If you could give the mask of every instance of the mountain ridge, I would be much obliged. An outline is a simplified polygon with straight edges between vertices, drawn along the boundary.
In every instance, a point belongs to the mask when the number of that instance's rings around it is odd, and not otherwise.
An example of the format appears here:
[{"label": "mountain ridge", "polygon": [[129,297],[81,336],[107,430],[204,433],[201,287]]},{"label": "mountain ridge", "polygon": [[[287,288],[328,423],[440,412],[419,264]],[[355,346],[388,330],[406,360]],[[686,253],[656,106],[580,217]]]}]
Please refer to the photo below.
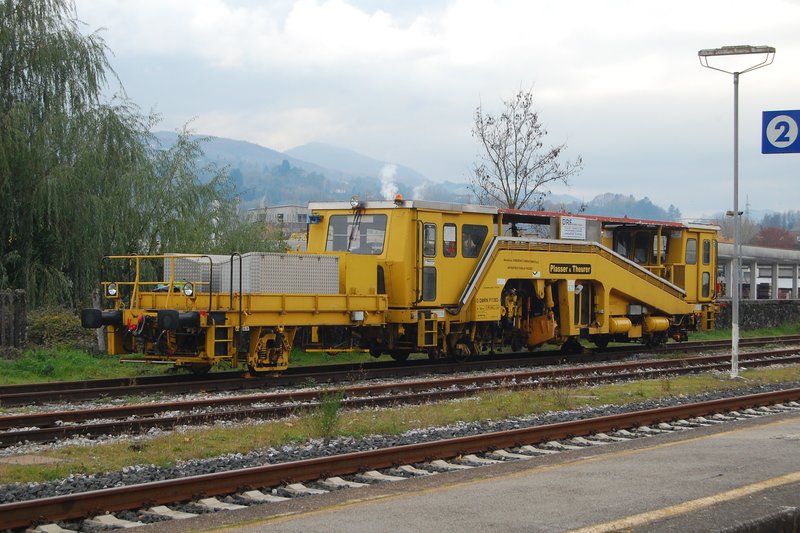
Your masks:
[{"label": "mountain ridge", "polygon": [[311,142],[286,150],[284,153],[302,160],[316,164],[326,168],[335,168],[343,172],[354,175],[369,176],[376,176],[382,179],[391,178],[407,183],[417,185],[429,180],[424,175],[409,167],[396,163],[379,160],[359,153],[349,149],[321,142]]},{"label": "mountain ridge", "polygon": [[[305,205],[310,201],[349,200],[354,194],[366,200],[391,199],[397,193],[407,198],[435,200],[459,203],[476,203],[466,183],[434,182],[412,168],[399,164],[379,160],[345,148],[318,142],[304,144],[282,152],[251,142],[210,135],[191,134],[190,139],[199,141],[206,162],[227,168],[244,208],[292,204]],[[544,207],[549,210],[610,216],[624,216],[662,220],[680,220],[680,211],[674,206],[664,209],[652,203],[649,198],[637,199],[632,195],[605,193],[586,203],[570,195],[555,195],[546,197]],[[178,137],[177,133],[160,131],[153,134],[163,147],[168,148]]]}]

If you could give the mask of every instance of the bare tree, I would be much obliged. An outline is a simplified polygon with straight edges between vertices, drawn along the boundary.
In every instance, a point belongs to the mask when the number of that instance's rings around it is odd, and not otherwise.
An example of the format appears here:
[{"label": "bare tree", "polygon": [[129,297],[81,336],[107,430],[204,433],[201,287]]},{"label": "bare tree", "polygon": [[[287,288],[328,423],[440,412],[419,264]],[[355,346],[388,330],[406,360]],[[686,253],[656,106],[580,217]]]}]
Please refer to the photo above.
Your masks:
[{"label": "bare tree", "polygon": [[470,180],[470,188],[481,203],[488,203],[504,207],[520,209],[534,207],[541,208],[545,197],[549,192],[548,185],[554,182],[568,183],[568,178],[578,173],[582,168],[581,156],[573,161],[562,162],[560,158],[567,145],[562,144],[545,149],[543,140],[548,133],[539,120],[538,112],[534,109],[532,89],[520,89],[511,100],[502,100],[505,108],[499,116],[485,112],[482,105],[477,106],[472,134],[482,146],[483,151],[473,169],[474,174]]},{"label": "bare tree", "polygon": [[[752,245],[761,229],[761,226],[746,214],[740,218],[740,243],[744,245]],[[714,223],[720,226],[723,237],[732,242],[734,233],[734,221],[733,217],[723,216],[719,216]]]}]

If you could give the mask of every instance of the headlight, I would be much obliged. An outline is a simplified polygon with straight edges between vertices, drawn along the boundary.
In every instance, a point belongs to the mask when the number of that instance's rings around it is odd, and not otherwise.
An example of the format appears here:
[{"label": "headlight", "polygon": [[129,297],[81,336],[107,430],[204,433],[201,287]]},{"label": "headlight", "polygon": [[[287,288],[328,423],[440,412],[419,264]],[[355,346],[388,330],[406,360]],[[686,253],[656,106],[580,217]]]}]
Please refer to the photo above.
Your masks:
[{"label": "headlight", "polygon": [[183,293],[186,297],[192,297],[194,294],[193,284],[190,282],[185,282],[182,289]]},{"label": "headlight", "polygon": [[106,294],[107,296],[112,298],[117,297],[118,293],[118,289],[116,283],[111,282],[113,283],[108,283],[107,287],[106,288]]}]

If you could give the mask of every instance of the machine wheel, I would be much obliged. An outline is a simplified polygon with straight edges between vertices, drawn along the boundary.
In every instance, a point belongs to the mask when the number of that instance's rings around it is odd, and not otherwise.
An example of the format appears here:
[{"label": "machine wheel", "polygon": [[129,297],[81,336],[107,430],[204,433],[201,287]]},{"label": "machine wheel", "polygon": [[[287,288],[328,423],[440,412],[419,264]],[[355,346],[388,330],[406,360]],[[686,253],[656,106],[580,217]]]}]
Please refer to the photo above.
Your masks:
[{"label": "machine wheel", "polygon": [[514,337],[511,342],[511,347],[512,351],[517,352],[519,352],[523,347],[524,346],[523,339],[519,337]]},{"label": "machine wheel", "polygon": [[431,347],[430,349],[429,347],[427,354],[429,359],[432,360],[438,360],[442,358],[442,354],[439,349],[435,347]]},{"label": "machine wheel", "polygon": [[465,348],[464,345],[459,344],[451,351],[452,359],[458,362],[462,362],[466,360],[469,356],[469,352],[468,348]]},{"label": "machine wheel", "polygon": [[646,341],[646,347],[654,349],[664,349],[667,342],[667,336],[662,333],[658,334],[654,334],[648,337]]},{"label": "machine wheel", "polygon": [[571,336],[560,348],[561,353],[565,355],[575,355],[583,353],[583,347],[577,339]]},{"label": "machine wheel", "polygon": [[209,372],[211,368],[211,364],[202,364],[198,363],[189,365],[189,369],[193,374],[198,375],[204,375]]},{"label": "machine wheel", "polygon": [[450,351],[451,357],[454,360],[458,362],[463,362],[469,357],[478,354],[477,350],[477,344],[464,335]]},{"label": "machine wheel", "polygon": [[369,350],[370,355],[374,358],[379,358],[382,354],[383,356],[383,351],[380,347],[372,346]]},{"label": "machine wheel", "polygon": [[609,343],[609,338],[599,337],[594,339],[593,340],[593,341],[596,346],[599,350],[603,350],[606,349]]},{"label": "machine wheel", "polygon": [[401,362],[406,361],[409,357],[410,353],[408,352],[403,352],[395,351],[390,353],[391,358],[395,360],[396,361]]}]

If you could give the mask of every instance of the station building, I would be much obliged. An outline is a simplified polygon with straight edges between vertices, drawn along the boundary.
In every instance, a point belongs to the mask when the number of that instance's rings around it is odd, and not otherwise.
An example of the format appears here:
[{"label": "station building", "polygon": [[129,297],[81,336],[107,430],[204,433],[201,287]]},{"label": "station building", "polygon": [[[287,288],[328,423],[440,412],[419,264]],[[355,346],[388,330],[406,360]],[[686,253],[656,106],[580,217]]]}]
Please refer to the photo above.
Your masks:
[{"label": "station building", "polygon": [[[741,253],[742,274],[741,279],[742,289],[741,298],[750,300],[763,299],[798,299],[798,280],[800,276],[800,251],[793,250],[740,245]],[[722,297],[731,298],[733,288],[730,283],[733,263],[734,245],[729,243],[720,243],[718,252],[719,276],[722,286]]]}]

